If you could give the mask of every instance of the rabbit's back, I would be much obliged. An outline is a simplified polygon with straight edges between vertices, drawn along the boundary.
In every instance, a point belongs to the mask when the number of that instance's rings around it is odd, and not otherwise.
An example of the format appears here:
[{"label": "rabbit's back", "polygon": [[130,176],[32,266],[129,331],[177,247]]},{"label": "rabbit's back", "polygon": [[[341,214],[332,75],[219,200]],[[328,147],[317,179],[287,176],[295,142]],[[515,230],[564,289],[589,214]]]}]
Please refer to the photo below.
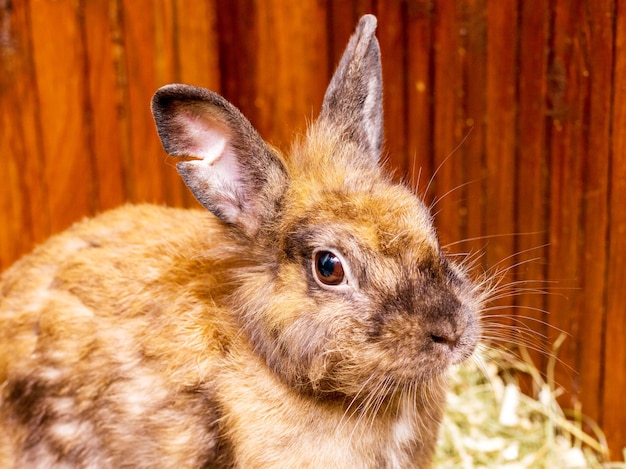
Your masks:
[{"label": "rabbit's back", "polygon": [[[4,382],[0,397],[0,433],[20,444],[4,447],[0,438],[0,457],[27,467],[53,467],[58,455],[81,447],[83,452],[70,458],[77,466],[120,467],[145,467],[158,459],[163,467],[198,466],[200,454],[204,460],[217,445],[214,428],[217,416],[211,413],[209,378],[221,349],[227,346],[229,322],[217,305],[221,279],[214,259],[207,256],[205,248],[220,235],[219,221],[201,211],[145,206],[126,206],[78,224],[50,240],[17,263],[3,275],[0,291],[0,382]],[[23,461],[11,453],[34,447]],[[117,460],[114,453],[98,450],[98,446],[112,448],[126,460]],[[199,303],[212,296],[214,307]],[[132,453],[138,460],[127,460]]]}]

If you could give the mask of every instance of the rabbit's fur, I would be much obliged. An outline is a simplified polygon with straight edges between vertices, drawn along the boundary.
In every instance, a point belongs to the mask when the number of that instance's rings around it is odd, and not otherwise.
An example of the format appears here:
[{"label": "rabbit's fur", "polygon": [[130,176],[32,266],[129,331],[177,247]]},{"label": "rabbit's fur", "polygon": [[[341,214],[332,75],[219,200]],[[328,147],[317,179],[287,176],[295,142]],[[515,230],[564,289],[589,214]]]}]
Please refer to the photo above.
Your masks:
[{"label": "rabbit's fur", "polygon": [[147,205],[123,207],[78,224],[46,242],[3,274],[0,290],[0,468],[166,468],[227,467],[250,468],[429,468],[444,404],[446,368],[471,355],[479,335],[480,291],[457,266],[443,255],[427,208],[408,188],[395,184],[379,167],[382,138],[381,70],[374,16],[362,17],[327,91],[320,116],[285,157],[265,143],[237,109],[209,90],[171,84],[156,92],[152,108],[165,151],[181,158],[177,169],[193,193],[209,211],[174,209]]}]

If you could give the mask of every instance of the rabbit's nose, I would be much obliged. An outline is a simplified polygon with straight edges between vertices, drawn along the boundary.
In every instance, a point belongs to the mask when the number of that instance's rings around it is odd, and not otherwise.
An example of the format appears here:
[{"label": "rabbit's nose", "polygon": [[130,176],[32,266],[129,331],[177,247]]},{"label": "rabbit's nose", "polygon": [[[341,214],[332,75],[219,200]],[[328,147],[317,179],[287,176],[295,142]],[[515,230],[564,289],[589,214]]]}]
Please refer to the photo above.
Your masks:
[{"label": "rabbit's nose", "polygon": [[446,345],[451,351],[455,348],[458,342],[461,334],[456,333],[452,333],[434,332],[430,334],[431,339],[434,343],[439,344]]}]

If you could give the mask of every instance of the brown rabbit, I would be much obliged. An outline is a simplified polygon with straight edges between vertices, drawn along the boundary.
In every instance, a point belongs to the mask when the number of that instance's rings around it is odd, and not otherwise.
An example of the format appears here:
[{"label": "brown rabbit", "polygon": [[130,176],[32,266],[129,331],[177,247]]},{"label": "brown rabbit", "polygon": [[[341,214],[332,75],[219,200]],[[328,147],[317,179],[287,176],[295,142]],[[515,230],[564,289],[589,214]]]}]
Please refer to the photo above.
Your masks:
[{"label": "brown rabbit", "polygon": [[427,208],[409,189],[393,183],[379,166],[382,136],[381,69],[374,16],[362,17],[325,95],[321,114],[286,157],[265,143],[238,110],[214,92],[183,85],[169,85],[158,90],[151,105],[165,151],[182,158],[176,167],[187,185],[208,211],[128,205],[78,224],[45,243],[4,273],[0,288],[0,468],[386,468],[429,467],[444,405],[447,368],[471,355],[479,336],[478,314],[483,295],[459,267],[443,255]]}]

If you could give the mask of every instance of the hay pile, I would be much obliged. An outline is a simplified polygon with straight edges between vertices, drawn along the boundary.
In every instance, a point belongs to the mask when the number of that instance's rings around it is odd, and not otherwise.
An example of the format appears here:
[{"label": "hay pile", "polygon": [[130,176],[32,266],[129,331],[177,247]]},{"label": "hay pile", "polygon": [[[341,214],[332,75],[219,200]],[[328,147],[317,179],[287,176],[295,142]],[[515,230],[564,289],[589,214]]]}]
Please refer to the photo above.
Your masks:
[{"label": "hay pile", "polygon": [[[490,349],[482,352],[478,358],[459,367],[452,376],[452,385],[448,395],[448,407],[442,424],[439,443],[433,466],[439,469],[501,468],[506,469],[523,469],[626,468],[626,463],[607,463],[608,451],[604,437],[599,428],[584,418],[580,411],[565,413],[557,403],[558,391],[552,379],[555,357],[550,362],[545,379],[533,365],[527,352],[521,350],[519,359],[513,359],[511,355],[495,349]],[[517,379],[520,373],[529,376],[538,391],[535,399],[521,392]],[[583,423],[592,431],[583,432]]]}]

